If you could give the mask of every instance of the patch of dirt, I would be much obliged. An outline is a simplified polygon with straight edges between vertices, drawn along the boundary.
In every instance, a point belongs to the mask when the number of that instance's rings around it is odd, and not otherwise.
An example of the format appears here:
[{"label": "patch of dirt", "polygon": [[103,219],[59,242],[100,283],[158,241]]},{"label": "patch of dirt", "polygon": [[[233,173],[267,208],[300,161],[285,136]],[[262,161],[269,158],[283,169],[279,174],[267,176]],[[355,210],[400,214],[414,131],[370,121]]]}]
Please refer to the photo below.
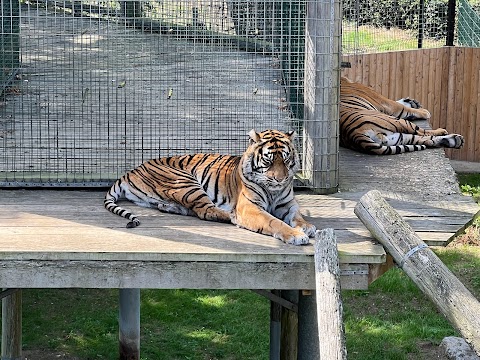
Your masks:
[{"label": "patch of dirt", "polygon": [[480,228],[474,225],[470,226],[466,229],[464,234],[460,235],[453,241],[447,246],[449,247],[462,246],[466,245],[473,246],[480,246]]},{"label": "patch of dirt", "polygon": [[421,342],[417,344],[419,352],[420,353],[410,354],[407,355],[408,360],[448,360],[448,358],[443,350],[437,345],[433,344],[430,342]]}]

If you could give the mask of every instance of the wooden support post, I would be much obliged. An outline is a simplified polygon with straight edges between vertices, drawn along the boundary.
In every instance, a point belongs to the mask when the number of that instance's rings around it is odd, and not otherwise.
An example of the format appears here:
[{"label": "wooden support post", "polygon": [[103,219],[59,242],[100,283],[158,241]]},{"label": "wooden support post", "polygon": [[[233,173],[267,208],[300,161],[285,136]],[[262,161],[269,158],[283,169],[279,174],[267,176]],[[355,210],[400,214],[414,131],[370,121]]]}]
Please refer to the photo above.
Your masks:
[{"label": "wooden support post", "polygon": [[2,299],[2,326],[1,349],[1,360],[22,360],[22,293],[20,289]]},{"label": "wooden support post", "polygon": [[304,94],[303,147],[303,162],[304,176],[314,191],[321,193],[332,193],[337,191],[338,185],[338,134],[340,73],[341,35],[341,8],[339,0],[320,0],[316,1],[308,1],[306,5],[305,36]]},{"label": "wooden support post", "polygon": [[[276,360],[280,359],[280,347],[281,325],[281,320],[282,306],[277,302],[271,300],[270,313],[270,360]],[[272,290],[272,293],[277,296],[281,295],[281,290]]]},{"label": "wooden support post", "polygon": [[140,289],[120,289],[119,294],[119,360],[140,360]]},{"label": "wooden support post", "polygon": [[472,347],[479,356],[480,354],[480,304],[458,279],[453,275],[437,256],[433,252],[418,236],[413,230],[385,200],[378,191],[372,190],[363,196],[354,209],[355,213],[365,225],[371,233],[386,249],[392,256],[394,260],[439,309]]},{"label": "wooden support post", "polygon": [[[297,360],[298,336],[298,314],[292,310],[282,307],[281,326],[281,335],[280,356],[280,360]],[[299,298],[299,290],[282,290],[281,293],[283,298],[295,304],[298,304]]]},{"label": "wooden support post", "polygon": [[310,291],[299,292],[298,315],[298,360],[319,360],[319,348],[318,335],[317,318],[316,301],[318,298],[315,294]]},{"label": "wooden support post", "polygon": [[336,238],[333,229],[317,230],[315,246],[315,268],[316,290],[314,294],[308,295],[300,295],[299,306],[299,339],[298,360],[346,360],[347,355],[343,322],[343,308],[340,290],[340,272]]}]

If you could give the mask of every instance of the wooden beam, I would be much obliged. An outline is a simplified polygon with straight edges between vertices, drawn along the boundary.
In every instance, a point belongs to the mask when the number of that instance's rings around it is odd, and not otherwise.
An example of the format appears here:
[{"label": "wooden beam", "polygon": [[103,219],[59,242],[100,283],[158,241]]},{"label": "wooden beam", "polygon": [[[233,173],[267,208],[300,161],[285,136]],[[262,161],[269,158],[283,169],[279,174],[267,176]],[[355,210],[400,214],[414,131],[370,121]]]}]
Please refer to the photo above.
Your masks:
[{"label": "wooden beam", "polygon": [[346,360],[347,356],[345,337],[343,326],[343,308],[340,291],[340,272],[336,238],[333,229],[329,228],[317,231],[315,239],[315,269],[316,287],[315,292],[310,295],[301,294],[299,301],[299,324],[298,347],[298,360]]},{"label": "wooden beam", "polygon": [[464,285],[458,280],[435,254],[417,235],[413,230],[385,200],[377,190],[372,190],[363,196],[355,208],[355,213],[379,242],[386,248],[387,252],[391,254],[395,261],[449,320],[476,352],[480,356],[480,304]]},{"label": "wooden beam", "polygon": [[328,228],[316,233],[315,254],[315,263],[316,295],[317,299],[316,303],[318,328],[319,348],[319,359],[324,360],[347,360],[347,355],[345,337],[343,323],[343,306],[341,298],[340,285],[340,271],[336,237],[332,228]]}]

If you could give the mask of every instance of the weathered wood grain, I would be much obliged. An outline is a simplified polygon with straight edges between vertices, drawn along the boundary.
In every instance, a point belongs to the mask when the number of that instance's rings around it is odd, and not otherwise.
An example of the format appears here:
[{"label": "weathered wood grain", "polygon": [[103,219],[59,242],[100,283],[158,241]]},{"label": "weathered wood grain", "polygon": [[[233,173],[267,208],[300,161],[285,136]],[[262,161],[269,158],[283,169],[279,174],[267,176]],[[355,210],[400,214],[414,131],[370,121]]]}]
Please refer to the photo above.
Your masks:
[{"label": "weathered wood grain", "polygon": [[[327,360],[342,360],[347,359],[347,353],[343,321],[343,307],[340,290],[340,276],[339,262],[337,250],[337,241],[333,229],[327,228],[317,233],[315,247],[315,257],[316,301],[319,353],[318,359]],[[309,357],[313,359],[317,357]]]}]

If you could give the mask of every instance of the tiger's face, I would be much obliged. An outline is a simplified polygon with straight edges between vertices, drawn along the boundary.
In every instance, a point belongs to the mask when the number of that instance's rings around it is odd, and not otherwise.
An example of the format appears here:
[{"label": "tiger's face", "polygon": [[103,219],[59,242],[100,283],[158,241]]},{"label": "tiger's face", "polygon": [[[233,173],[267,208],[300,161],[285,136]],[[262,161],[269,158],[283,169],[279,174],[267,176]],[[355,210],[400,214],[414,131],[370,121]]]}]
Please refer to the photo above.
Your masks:
[{"label": "tiger's face", "polygon": [[253,130],[249,133],[250,139],[250,143],[245,153],[242,168],[243,175],[247,180],[257,184],[270,191],[277,191],[283,189],[292,182],[293,178],[299,167],[299,158],[293,144],[294,132],[285,133],[275,130],[268,130],[258,133]]}]

